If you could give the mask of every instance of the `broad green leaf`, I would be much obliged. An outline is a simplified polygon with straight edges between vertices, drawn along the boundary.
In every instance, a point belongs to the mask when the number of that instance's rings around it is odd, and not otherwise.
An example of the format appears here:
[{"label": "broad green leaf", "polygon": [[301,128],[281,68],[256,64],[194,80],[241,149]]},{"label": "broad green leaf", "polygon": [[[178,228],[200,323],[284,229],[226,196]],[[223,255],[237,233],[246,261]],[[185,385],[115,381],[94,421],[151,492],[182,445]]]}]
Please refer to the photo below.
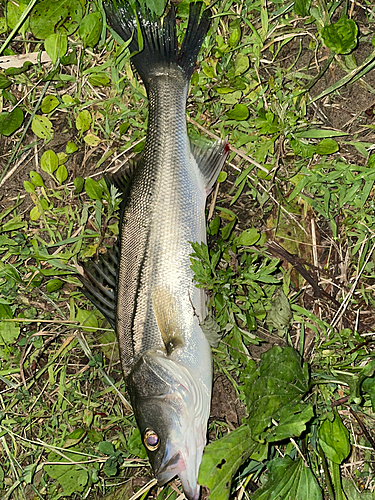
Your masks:
[{"label": "broad green leaf", "polygon": [[126,447],[127,451],[133,455],[143,459],[147,458],[147,454],[144,446],[143,445],[140,432],[138,428],[135,428],[131,435],[129,437],[126,443]]},{"label": "broad green leaf", "polygon": [[49,208],[49,204],[47,199],[43,197],[43,198],[40,199],[40,204],[43,209],[46,210]]},{"label": "broad green leaf", "polygon": [[16,322],[12,322],[0,321],[0,345],[12,345],[20,334],[20,328],[18,323]]},{"label": "broad green leaf", "polygon": [[92,120],[91,114],[90,114],[88,110],[82,110],[78,115],[76,119],[76,129],[82,133],[88,130],[90,127]]},{"label": "broad green leaf", "polygon": [[105,72],[97,72],[99,73],[94,73],[90,75],[89,74],[88,80],[91,85],[100,87],[102,86],[106,86],[110,85],[111,81],[107,73]]},{"label": "broad green leaf", "polygon": [[112,443],[111,442],[103,441],[99,443],[98,447],[100,452],[103,454],[111,456],[115,454],[115,449]]},{"label": "broad green leaf", "polygon": [[47,117],[43,116],[35,115],[32,121],[31,128],[35,135],[40,138],[49,140],[52,139],[53,135],[53,127],[51,122]]},{"label": "broad green leaf", "polygon": [[259,240],[260,236],[259,231],[255,228],[250,228],[243,231],[240,236],[234,239],[234,244],[236,245],[249,246],[253,245]]},{"label": "broad green leaf", "polygon": [[220,226],[220,220],[221,220],[219,216],[217,216],[210,222],[209,227],[209,234],[214,235],[215,235],[218,233]]},{"label": "broad green leaf", "polygon": [[75,100],[69,94],[65,94],[62,96],[62,100],[64,103],[65,104],[69,106],[74,104],[75,102]]},{"label": "broad green leaf", "polygon": [[64,56],[67,50],[67,35],[59,33],[55,33],[50,35],[45,39],[44,46],[47,53],[51,59],[53,63],[55,63]]},{"label": "broad green leaf", "polygon": [[332,139],[328,138],[326,138],[319,142],[315,149],[316,153],[323,156],[324,155],[332,154],[338,151],[339,150],[339,146],[337,142]]},{"label": "broad green leaf", "polygon": [[56,171],[55,176],[60,185],[61,184],[67,179],[68,175],[68,173],[65,165],[60,165]]},{"label": "broad green leaf", "polygon": [[272,434],[276,430],[272,424],[275,420],[279,426],[286,424],[290,428],[292,433],[289,437],[298,437],[305,428],[307,421],[311,419],[311,412],[307,411],[308,406],[300,402],[309,389],[309,376],[307,363],[303,364],[300,355],[291,347],[280,347],[276,346],[262,355],[257,372],[257,379],[253,380],[251,384],[247,383],[244,388],[249,415],[248,422],[254,439],[259,441],[272,440]]},{"label": "broad green leaf", "polygon": [[102,470],[104,474],[105,474],[109,477],[112,477],[117,475],[118,471],[118,464],[117,457],[113,456],[108,458],[105,463]]},{"label": "broad green leaf", "polygon": [[30,216],[30,220],[35,221],[39,219],[41,215],[41,214],[36,206],[34,206],[31,210],[29,216]]},{"label": "broad green leaf", "polygon": [[64,448],[68,448],[74,446],[80,442],[86,434],[86,430],[82,428],[77,428],[66,437],[63,446]]},{"label": "broad green leaf", "polygon": [[48,95],[43,99],[40,110],[41,108],[42,113],[47,114],[51,112],[58,107],[60,103],[56,96],[52,95]]},{"label": "broad green leaf", "polygon": [[228,42],[229,42],[229,46],[233,48],[237,46],[239,43],[241,39],[241,34],[240,19],[236,19],[230,23],[230,29],[231,31]]},{"label": "broad green leaf", "polygon": [[292,460],[288,455],[283,458],[276,458],[268,463],[268,480],[261,488],[251,495],[251,500],[274,500],[278,499],[305,500],[323,500],[322,492],[310,468],[305,465],[302,459]]},{"label": "broad green leaf", "polygon": [[47,291],[49,292],[53,292],[58,290],[63,287],[64,282],[59,279],[56,278],[49,281],[48,282],[46,286]]},{"label": "broad green leaf", "polygon": [[63,152],[59,152],[57,153],[58,161],[59,166],[64,164],[68,161],[69,157],[69,155]]},{"label": "broad green leaf", "polygon": [[84,187],[84,184],[85,182],[83,178],[78,176],[78,177],[75,178],[73,182],[75,187],[75,191],[74,194],[78,194],[81,193]]},{"label": "broad green leaf", "polygon": [[0,134],[5,136],[9,136],[12,134],[22,125],[24,116],[22,111],[19,107],[15,107],[11,112],[4,112],[0,113]]},{"label": "broad green leaf", "polygon": [[198,480],[199,484],[207,486],[210,490],[210,500],[227,500],[230,494],[231,480],[241,465],[251,456],[255,460],[262,461],[267,454],[268,445],[262,446],[251,438],[249,426],[243,425],[222,438],[206,446],[199,472]]},{"label": "broad green leaf", "polygon": [[12,310],[10,306],[6,304],[1,304],[0,302],[0,319],[9,319],[13,318],[13,315]]},{"label": "broad green leaf", "polygon": [[44,182],[43,179],[39,173],[35,171],[30,171],[29,175],[32,182],[36,187],[40,187],[44,186]]},{"label": "broad green leaf", "polygon": [[233,109],[230,110],[226,112],[226,114],[227,118],[232,120],[241,121],[246,120],[249,116],[249,110],[246,105],[240,104],[236,104]]},{"label": "broad green leaf", "polygon": [[79,27],[78,33],[83,42],[84,47],[94,47],[98,42],[101,34],[102,28],[102,18],[101,13],[97,11],[87,14],[82,20]]},{"label": "broad green leaf", "polygon": [[66,153],[69,154],[76,152],[78,149],[77,145],[72,141],[68,141],[68,142],[66,146]]},{"label": "broad green leaf", "polygon": [[100,184],[92,179],[92,178],[88,177],[85,181],[85,189],[87,194],[90,198],[95,200],[99,200],[102,198],[103,194],[103,190]]},{"label": "broad green leaf", "polygon": [[227,172],[221,171],[217,179],[217,182],[220,183],[224,182],[227,178]]},{"label": "broad green leaf", "polygon": [[90,441],[95,443],[99,443],[103,441],[103,437],[101,433],[100,433],[94,429],[90,429],[87,434]]},{"label": "broad green leaf", "polygon": [[10,86],[12,83],[6,76],[0,73],[0,89],[4,89]]},{"label": "broad green leaf", "polygon": [[51,175],[57,170],[58,166],[58,158],[56,154],[53,150],[46,150],[42,155],[40,161],[40,165],[42,170]]},{"label": "broad green leaf", "polygon": [[300,403],[294,406],[289,404],[282,407],[277,417],[279,421],[279,425],[275,426],[270,433],[267,434],[267,441],[271,443],[272,442],[282,441],[293,436],[298,437],[306,430],[306,423],[310,421],[314,416],[314,411],[313,406]]},{"label": "broad green leaf", "polygon": [[145,0],[145,2],[144,2],[147,6],[152,12],[155,12],[156,16],[160,17],[163,13],[165,8],[166,2],[165,0]]},{"label": "broad green leaf", "polygon": [[98,326],[98,321],[96,316],[93,311],[81,309],[77,307],[76,312],[76,319],[80,324],[80,325],[84,331],[91,332],[95,332],[99,325]]},{"label": "broad green leaf", "polygon": [[221,229],[221,232],[223,240],[227,240],[229,237],[236,223],[236,219],[230,222],[225,226]]},{"label": "broad green leaf", "polygon": [[102,142],[100,138],[97,136],[89,132],[84,138],[84,142],[90,146],[93,147],[95,147]]},{"label": "broad green leaf", "polygon": [[[67,497],[71,495],[75,492],[83,492],[88,481],[88,474],[85,469],[75,463],[76,462],[84,461],[87,457],[67,450],[64,452],[65,458],[55,452],[51,452],[48,456],[48,462],[64,462],[64,464],[45,465],[44,468],[45,472],[52,478],[58,481],[63,489],[64,496]],[[65,464],[71,460],[73,464]]]},{"label": "broad green leaf", "polygon": [[7,237],[7,236],[0,234],[0,246],[17,246],[18,244],[16,240]]},{"label": "broad green leaf", "polygon": [[82,18],[82,3],[78,0],[43,0],[37,4],[30,15],[30,28],[35,37],[41,39],[45,39],[50,35],[60,33],[66,35],[70,35],[76,31]]},{"label": "broad green leaf", "polygon": [[311,4],[311,0],[295,0],[294,3],[294,11],[297,16],[301,16],[304,17],[308,15]]},{"label": "broad green leaf", "polygon": [[236,219],[236,215],[232,210],[222,207],[220,207],[220,214],[219,214],[221,218],[222,219],[230,221],[232,221]]},{"label": "broad green leaf", "polygon": [[235,69],[235,76],[241,75],[242,74],[246,72],[249,68],[250,64],[248,56],[245,55],[240,52],[236,57],[234,65]]},{"label": "broad green leaf", "polygon": [[322,29],[321,34],[324,44],[330,49],[337,54],[348,54],[355,48],[357,44],[358,28],[355,22],[347,17],[346,15],[343,15],[336,23],[326,26]]},{"label": "broad green leaf", "polygon": [[319,436],[319,443],[326,456],[336,464],[341,464],[344,459],[345,461],[351,450],[348,431],[344,425],[338,413],[335,413],[334,419],[332,422],[327,418],[321,423],[318,434]]},{"label": "broad green leaf", "polygon": [[220,100],[221,103],[230,105],[235,106],[233,105],[238,104],[243,95],[241,91],[239,90],[229,93],[222,94],[222,96]]},{"label": "broad green leaf", "polygon": [[130,126],[130,123],[128,122],[122,122],[119,127],[119,131],[120,135],[125,135]]},{"label": "broad green leaf", "polygon": [[28,181],[24,181],[23,184],[23,186],[26,192],[30,193],[35,192],[35,185]]},{"label": "broad green leaf", "polygon": [[[15,28],[19,21],[23,13],[27,6],[27,3],[22,0],[18,2],[6,2],[7,16],[7,21],[8,25],[11,29]],[[20,33],[24,36],[29,27],[29,20],[26,18],[24,22],[20,28]]]}]

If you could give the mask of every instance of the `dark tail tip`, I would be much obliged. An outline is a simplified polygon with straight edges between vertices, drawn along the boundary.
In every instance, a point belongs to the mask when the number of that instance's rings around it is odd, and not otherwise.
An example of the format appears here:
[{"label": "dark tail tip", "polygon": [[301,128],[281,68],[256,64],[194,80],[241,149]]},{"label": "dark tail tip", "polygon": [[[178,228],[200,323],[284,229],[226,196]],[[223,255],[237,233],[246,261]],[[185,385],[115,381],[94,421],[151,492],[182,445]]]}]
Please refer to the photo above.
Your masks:
[{"label": "dark tail tip", "polygon": [[[210,11],[205,9],[200,17],[203,2],[191,3],[189,7],[189,18],[186,32],[180,51],[177,42],[175,13],[173,3],[169,12],[163,20],[163,24],[146,8],[141,8],[140,4],[136,1],[134,9],[128,0],[113,0],[104,2],[104,6],[109,24],[125,42],[131,38],[129,46],[130,52],[138,52],[133,58],[133,62],[147,88],[147,81],[155,72],[155,68],[162,65],[178,65],[183,71],[188,82],[191,78],[199,51],[210,25]],[[142,35],[139,41],[137,25]]]}]

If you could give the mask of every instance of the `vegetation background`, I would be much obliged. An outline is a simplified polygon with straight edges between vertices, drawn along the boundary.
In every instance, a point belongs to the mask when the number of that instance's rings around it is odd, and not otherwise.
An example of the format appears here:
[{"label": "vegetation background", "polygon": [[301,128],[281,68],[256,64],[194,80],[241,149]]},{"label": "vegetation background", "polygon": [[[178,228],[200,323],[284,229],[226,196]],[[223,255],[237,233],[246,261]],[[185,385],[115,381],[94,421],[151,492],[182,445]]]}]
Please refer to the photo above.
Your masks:
[{"label": "vegetation background", "polygon": [[[207,211],[209,243],[192,247],[192,265],[198,285],[208,290],[210,313],[203,326],[218,339],[214,354],[215,381],[207,447],[200,472],[204,498],[219,499],[365,500],[374,498],[375,408],[374,352],[375,332],[375,221],[374,204],[375,54],[373,1],[307,0],[220,0],[212,4],[213,21],[192,79],[187,117],[191,139],[199,143],[228,135],[232,154],[210,198]],[[107,26],[101,0],[9,0],[0,2],[0,495],[2,499],[182,499],[177,480],[162,489],[155,485],[126,396],[114,333],[83,295],[76,275],[80,262],[106,252],[118,234],[119,193],[104,184],[103,174],[114,172],[143,149],[147,118],[146,94],[131,66],[128,50]],[[183,0],[177,5],[179,38],[186,28],[189,0]],[[165,0],[143,0],[149,8],[161,16]]]}]

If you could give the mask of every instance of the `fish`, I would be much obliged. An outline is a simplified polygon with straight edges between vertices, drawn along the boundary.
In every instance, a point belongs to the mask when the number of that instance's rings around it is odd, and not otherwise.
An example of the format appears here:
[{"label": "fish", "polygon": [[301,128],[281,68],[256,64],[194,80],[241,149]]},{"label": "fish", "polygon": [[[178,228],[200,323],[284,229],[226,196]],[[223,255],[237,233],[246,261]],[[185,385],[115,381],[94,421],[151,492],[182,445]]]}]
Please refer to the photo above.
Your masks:
[{"label": "fish", "polygon": [[162,20],[138,4],[120,0],[103,4],[110,27],[128,44],[134,66],[143,81],[149,102],[147,132],[142,156],[137,162],[127,165],[121,174],[114,174],[107,182],[115,185],[123,197],[120,209],[119,234],[116,244],[97,262],[92,261],[84,265],[84,273],[80,278],[84,286],[84,293],[101,312],[115,330],[118,340],[122,369],[137,424],[155,476],[160,486],[179,476],[187,500],[197,500],[200,495],[198,473],[206,441],[212,389],[212,355],[210,343],[200,326],[206,315],[206,293],[195,286],[190,257],[192,251],[191,242],[206,242],[206,227],[205,210],[206,200],[228,155],[229,148],[227,140],[220,140],[204,148],[191,143],[187,134],[186,105],[189,85],[200,49],[209,28],[211,15],[209,10],[202,10],[203,2],[190,3],[187,28],[180,48],[176,33],[176,17],[173,3]]}]

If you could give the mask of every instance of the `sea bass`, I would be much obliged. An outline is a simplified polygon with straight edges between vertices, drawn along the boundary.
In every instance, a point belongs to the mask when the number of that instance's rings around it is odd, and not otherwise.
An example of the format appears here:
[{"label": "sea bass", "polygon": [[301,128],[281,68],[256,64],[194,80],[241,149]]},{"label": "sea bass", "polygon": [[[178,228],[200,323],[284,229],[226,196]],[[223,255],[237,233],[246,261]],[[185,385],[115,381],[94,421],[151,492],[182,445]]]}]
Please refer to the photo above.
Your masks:
[{"label": "sea bass", "polygon": [[123,193],[119,235],[116,246],[101,261],[85,265],[85,276],[80,279],[85,286],[85,293],[110,322],[117,334],[123,371],[137,423],[157,481],[161,486],[178,474],[187,499],[197,500],[200,493],[197,478],[205,444],[210,407],[212,379],[212,358],[210,345],[199,324],[205,318],[205,294],[194,286],[190,265],[191,242],[206,242],[205,202],[228,154],[228,143],[219,141],[206,150],[191,145],[187,134],[186,117],[186,103],[188,88],[198,54],[210,24],[210,13],[206,9],[201,16],[202,2],[190,4],[188,26],[180,49],[178,45],[174,8],[161,20],[155,20],[147,10],[137,5],[134,11],[129,2],[121,1],[104,3],[109,24],[125,42],[131,39],[129,46],[133,63],[145,85],[149,101],[149,116],[144,151],[140,160],[128,168],[123,177],[116,176],[111,180]]}]

